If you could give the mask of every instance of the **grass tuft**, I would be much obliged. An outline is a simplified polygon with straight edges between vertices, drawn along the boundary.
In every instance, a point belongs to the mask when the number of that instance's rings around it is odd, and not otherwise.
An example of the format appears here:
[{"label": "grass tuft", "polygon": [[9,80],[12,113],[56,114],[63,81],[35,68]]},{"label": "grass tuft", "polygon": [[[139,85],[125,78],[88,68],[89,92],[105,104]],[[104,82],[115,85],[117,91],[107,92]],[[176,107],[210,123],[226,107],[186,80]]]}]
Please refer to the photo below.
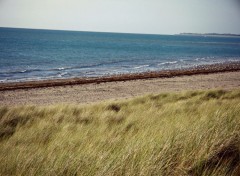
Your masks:
[{"label": "grass tuft", "polygon": [[107,106],[107,109],[110,110],[117,112],[119,112],[121,109],[120,105],[116,104],[109,104],[111,105]]}]

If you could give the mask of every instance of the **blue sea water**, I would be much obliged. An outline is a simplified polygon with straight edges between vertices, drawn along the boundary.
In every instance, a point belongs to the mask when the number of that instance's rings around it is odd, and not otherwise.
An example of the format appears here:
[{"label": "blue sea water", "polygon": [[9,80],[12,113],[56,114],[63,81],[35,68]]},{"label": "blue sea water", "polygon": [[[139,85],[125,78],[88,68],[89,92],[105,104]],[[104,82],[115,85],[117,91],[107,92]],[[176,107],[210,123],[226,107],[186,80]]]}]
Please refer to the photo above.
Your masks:
[{"label": "blue sea water", "polygon": [[84,77],[92,77],[126,73],[130,73],[183,68],[200,65],[227,62],[230,61],[240,61],[240,37],[223,37],[172,35],[156,35],[134,34],[106,33],[66,31],[46,30],[21,29],[7,28],[0,28],[0,82],[16,82],[20,81],[63,78]]}]

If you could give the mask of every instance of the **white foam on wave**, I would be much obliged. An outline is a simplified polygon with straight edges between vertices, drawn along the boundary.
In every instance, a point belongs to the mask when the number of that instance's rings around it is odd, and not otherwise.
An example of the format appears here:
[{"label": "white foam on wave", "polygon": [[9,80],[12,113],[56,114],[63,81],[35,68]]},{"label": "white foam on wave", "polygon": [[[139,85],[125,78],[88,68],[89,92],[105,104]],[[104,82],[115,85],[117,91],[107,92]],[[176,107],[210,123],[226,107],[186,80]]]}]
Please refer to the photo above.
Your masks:
[{"label": "white foam on wave", "polygon": [[149,67],[149,65],[142,65],[134,67],[134,69],[138,69],[146,67]]},{"label": "white foam on wave", "polygon": [[9,81],[6,79],[0,79],[0,83],[3,83]]},{"label": "white foam on wave", "polygon": [[11,74],[24,73],[28,71],[29,70],[2,70],[4,71],[0,71],[1,74]]},{"label": "white foam on wave", "polygon": [[201,58],[197,58],[194,60],[199,61],[205,60],[207,59],[203,57]]},{"label": "white foam on wave", "polygon": [[240,60],[240,58],[231,58],[233,59],[228,59],[228,61],[233,62],[239,62]]},{"label": "white foam on wave", "polygon": [[60,77],[65,77],[63,76],[70,74],[68,72],[64,72],[60,74],[62,76]]},{"label": "white foam on wave", "polygon": [[168,61],[170,62],[165,62],[157,64],[157,65],[161,66],[159,65],[169,65],[178,63],[178,61]]}]

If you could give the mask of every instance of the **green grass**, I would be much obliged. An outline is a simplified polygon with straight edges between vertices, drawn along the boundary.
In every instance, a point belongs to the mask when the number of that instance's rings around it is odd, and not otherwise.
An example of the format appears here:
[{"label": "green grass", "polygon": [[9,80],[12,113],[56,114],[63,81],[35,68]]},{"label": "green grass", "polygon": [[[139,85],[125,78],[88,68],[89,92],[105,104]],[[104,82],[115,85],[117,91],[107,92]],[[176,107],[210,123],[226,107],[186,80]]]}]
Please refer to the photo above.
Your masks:
[{"label": "green grass", "polygon": [[57,105],[45,107],[29,106],[12,107],[4,106],[0,107],[0,175],[103,175],[177,175],[239,175],[240,161],[240,90],[229,91],[213,90],[211,91],[197,91],[178,93],[169,93],[145,96],[123,101],[113,101],[90,105]]}]

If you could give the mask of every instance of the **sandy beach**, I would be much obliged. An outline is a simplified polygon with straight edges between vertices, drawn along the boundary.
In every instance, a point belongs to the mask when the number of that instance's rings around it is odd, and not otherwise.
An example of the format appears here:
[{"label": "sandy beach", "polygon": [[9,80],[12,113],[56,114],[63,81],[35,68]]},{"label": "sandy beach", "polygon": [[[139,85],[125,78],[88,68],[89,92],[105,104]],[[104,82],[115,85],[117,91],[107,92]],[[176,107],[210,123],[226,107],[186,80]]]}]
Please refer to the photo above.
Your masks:
[{"label": "sandy beach", "polygon": [[[72,104],[79,103],[77,104],[97,102],[112,99],[110,100],[129,98],[141,95],[154,93],[153,94],[164,92],[172,92],[188,90],[224,89],[228,90],[240,88],[240,71],[233,70],[231,71],[224,71],[205,73],[198,73],[186,75],[182,75],[167,77],[154,78],[138,79],[122,81],[97,82],[93,83],[83,84],[69,85],[45,87],[31,88],[26,88],[24,89],[18,88],[15,90],[7,90],[2,89],[0,92],[0,105],[27,105],[25,104],[34,105],[46,105],[68,103]],[[4,87],[2,83],[2,88]]]}]

